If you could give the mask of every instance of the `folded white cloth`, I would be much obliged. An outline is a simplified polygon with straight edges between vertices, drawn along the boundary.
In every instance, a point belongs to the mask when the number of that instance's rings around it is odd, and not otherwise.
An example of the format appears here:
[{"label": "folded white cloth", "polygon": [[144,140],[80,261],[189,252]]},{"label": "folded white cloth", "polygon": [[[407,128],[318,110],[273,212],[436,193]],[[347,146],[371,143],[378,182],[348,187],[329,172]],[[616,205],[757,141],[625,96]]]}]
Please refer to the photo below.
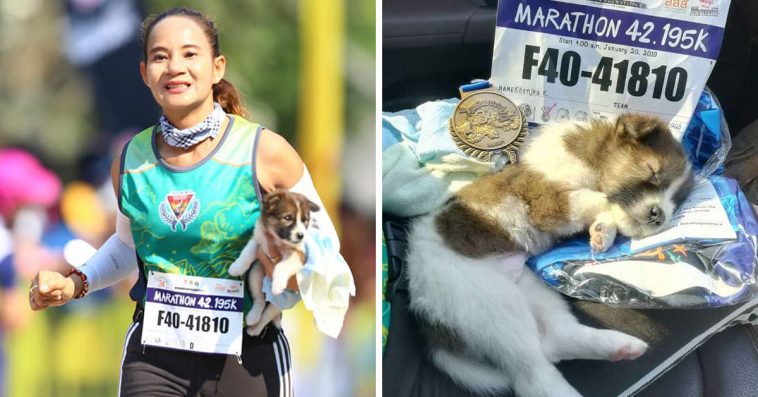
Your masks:
[{"label": "folded white cloth", "polygon": [[474,171],[484,166],[490,171],[502,168],[505,164],[505,158],[496,162],[483,162],[473,159],[465,154],[452,140],[449,130],[449,121],[460,99],[455,98],[441,100],[426,102],[413,109],[407,109],[396,112],[383,112],[382,117],[382,150],[384,151],[395,144],[402,142],[406,143],[421,163],[426,165],[439,164],[443,167],[449,163],[456,164],[460,168],[469,166],[474,167]]},{"label": "folded white cloth", "polygon": [[427,213],[441,206],[453,193],[479,176],[491,173],[500,169],[505,165],[505,160],[501,159],[497,162],[484,162],[468,156],[454,143],[448,129],[448,122],[459,100],[454,98],[423,103],[414,109],[408,109],[396,112],[385,112],[382,116],[382,161],[383,211],[400,216],[414,216]]},{"label": "folded white cloth", "polygon": [[418,144],[416,149],[419,159],[422,163],[439,162],[443,156],[453,154],[462,157],[467,157],[455,144],[452,139],[449,130],[449,120],[452,115],[459,100],[454,98],[443,100],[433,101],[424,103],[416,107],[416,111],[420,120],[418,127]]},{"label": "folded white cloth", "polygon": [[382,199],[383,211],[394,215],[407,217],[425,214],[439,207],[445,202],[458,190],[480,176],[494,171],[489,164],[468,158],[455,155],[449,155],[440,162],[430,163],[425,165],[419,162],[412,150],[405,141],[390,147],[382,153]]},{"label": "folded white cloth", "polygon": [[424,167],[417,159],[410,147],[405,143],[399,143],[390,147],[382,153],[382,201],[383,211],[395,215],[407,217],[419,215],[427,213],[440,206],[452,195],[450,188],[450,181],[444,174],[434,175],[431,170]]},{"label": "folded white cloth", "polygon": [[339,252],[338,247],[332,240],[327,232],[312,228],[305,236],[306,261],[303,268],[296,276],[300,293],[300,297],[303,301],[305,308],[313,313],[316,327],[325,334],[336,339],[342,328],[350,297],[355,295],[355,286],[352,274],[347,263]]},{"label": "folded white cloth", "polygon": [[382,115],[382,151],[395,144],[401,142],[405,142],[409,144],[415,153],[415,147],[419,138],[419,127],[420,119],[417,112],[413,109],[408,109],[396,112],[384,112]]}]

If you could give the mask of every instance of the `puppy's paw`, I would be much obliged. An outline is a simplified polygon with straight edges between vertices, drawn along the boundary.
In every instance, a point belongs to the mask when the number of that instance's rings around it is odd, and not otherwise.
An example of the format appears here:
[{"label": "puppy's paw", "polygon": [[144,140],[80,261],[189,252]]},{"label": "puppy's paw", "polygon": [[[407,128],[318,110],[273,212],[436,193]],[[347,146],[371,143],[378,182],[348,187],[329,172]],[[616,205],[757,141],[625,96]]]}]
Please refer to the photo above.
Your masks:
[{"label": "puppy's paw", "polygon": [[632,360],[636,359],[646,352],[649,346],[643,341],[630,335],[622,334],[624,338],[620,338],[614,351],[611,352],[609,359],[610,361],[614,362],[622,360]]},{"label": "puppy's paw", "polygon": [[281,279],[275,278],[272,282],[271,286],[272,288],[272,292],[274,295],[278,295],[282,293],[286,288],[287,284],[287,280],[285,279]]},{"label": "puppy's paw", "polygon": [[262,308],[260,308],[260,310],[254,305],[253,307],[248,313],[245,318],[245,321],[246,325],[251,326],[257,324],[261,319],[262,312]]},{"label": "puppy's paw", "polygon": [[249,267],[249,264],[247,264],[243,261],[239,259],[236,259],[228,269],[228,273],[233,276],[242,276]]},{"label": "puppy's paw", "polygon": [[617,228],[613,225],[597,220],[590,226],[590,244],[593,252],[604,252],[608,250],[612,244],[617,234]]},{"label": "puppy's paw", "polygon": [[248,326],[246,329],[247,334],[254,337],[260,335],[267,324],[266,324],[259,322],[259,323],[253,326]]}]

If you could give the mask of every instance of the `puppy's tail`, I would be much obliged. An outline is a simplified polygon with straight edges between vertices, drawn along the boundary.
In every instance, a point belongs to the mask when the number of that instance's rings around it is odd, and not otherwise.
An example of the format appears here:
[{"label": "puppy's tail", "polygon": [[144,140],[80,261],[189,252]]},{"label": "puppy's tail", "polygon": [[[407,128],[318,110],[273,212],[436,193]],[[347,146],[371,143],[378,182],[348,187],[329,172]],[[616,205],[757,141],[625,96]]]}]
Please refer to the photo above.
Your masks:
[{"label": "puppy's tail", "polygon": [[468,358],[464,355],[455,355],[444,349],[437,348],[430,351],[430,357],[433,363],[445,373],[456,383],[467,389],[471,390],[484,395],[495,395],[509,390],[511,386],[506,380],[506,375],[494,367],[473,360]]}]

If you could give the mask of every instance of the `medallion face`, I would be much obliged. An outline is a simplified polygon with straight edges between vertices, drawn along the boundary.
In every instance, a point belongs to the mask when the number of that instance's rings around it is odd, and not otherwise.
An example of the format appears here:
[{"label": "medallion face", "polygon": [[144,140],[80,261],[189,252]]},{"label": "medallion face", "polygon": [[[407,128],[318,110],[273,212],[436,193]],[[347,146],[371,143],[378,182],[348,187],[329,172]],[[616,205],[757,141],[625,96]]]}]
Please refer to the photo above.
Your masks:
[{"label": "medallion face", "polygon": [[484,161],[491,161],[493,156],[502,154],[508,157],[510,163],[515,163],[518,147],[524,140],[527,130],[527,122],[516,105],[503,95],[491,89],[471,92],[467,95],[464,93],[449,122],[450,132],[455,142],[466,154]]}]

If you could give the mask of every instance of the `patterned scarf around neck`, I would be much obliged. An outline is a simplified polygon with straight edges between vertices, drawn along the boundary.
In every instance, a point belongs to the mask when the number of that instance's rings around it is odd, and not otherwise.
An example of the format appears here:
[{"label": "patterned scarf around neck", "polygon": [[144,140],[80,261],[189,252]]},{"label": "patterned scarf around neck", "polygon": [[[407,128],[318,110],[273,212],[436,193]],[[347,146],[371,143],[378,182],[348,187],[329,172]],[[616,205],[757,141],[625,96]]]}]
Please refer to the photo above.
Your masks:
[{"label": "patterned scarf around neck", "polygon": [[160,118],[161,132],[165,142],[171,146],[186,149],[210,137],[215,138],[219,131],[223,120],[226,114],[218,102],[214,102],[214,108],[210,115],[197,125],[181,130],[172,125],[163,114]]}]

